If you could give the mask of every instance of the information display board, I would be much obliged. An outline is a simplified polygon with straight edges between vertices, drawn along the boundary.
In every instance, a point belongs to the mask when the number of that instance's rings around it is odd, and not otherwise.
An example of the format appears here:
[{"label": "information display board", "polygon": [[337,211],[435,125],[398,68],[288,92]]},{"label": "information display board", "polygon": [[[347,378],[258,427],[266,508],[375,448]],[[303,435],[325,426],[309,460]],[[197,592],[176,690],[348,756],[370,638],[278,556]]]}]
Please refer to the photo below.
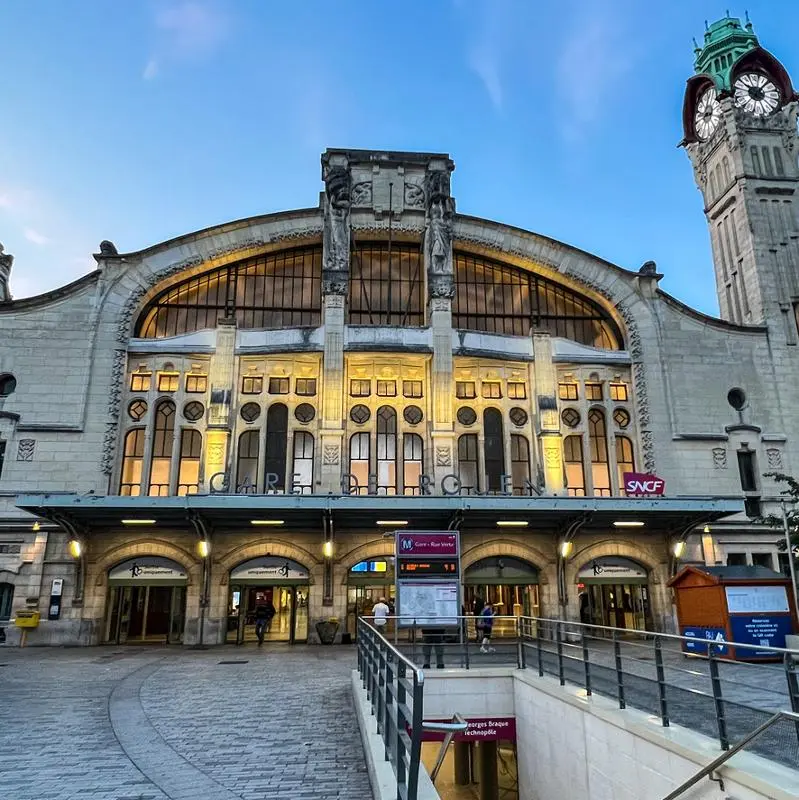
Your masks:
[{"label": "information display board", "polygon": [[782,585],[772,586],[765,585],[741,586],[725,586],[728,611],[731,614],[789,613],[789,608],[786,587]]},{"label": "information display board", "polygon": [[395,535],[396,543],[396,591],[398,624],[402,627],[453,627],[458,625],[458,617],[461,612],[460,557],[459,533],[450,531],[397,531]]}]

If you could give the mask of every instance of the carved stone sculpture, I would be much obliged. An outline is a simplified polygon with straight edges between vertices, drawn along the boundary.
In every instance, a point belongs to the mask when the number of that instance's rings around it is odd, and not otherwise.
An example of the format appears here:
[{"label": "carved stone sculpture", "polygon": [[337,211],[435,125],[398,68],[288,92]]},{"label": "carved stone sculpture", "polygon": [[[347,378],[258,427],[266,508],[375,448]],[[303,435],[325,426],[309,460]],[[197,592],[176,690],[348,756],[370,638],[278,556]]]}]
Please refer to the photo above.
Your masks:
[{"label": "carved stone sculpture", "polygon": [[352,191],[352,206],[369,206],[372,202],[372,184],[368,181],[356,183]]},{"label": "carved stone sculpture", "polygon": [[652,276],[657,275],[657,267],[656,262],[649,260],[651,261],[647,261],[640,267],[639,272],[640,275]]},{"label": "carved stone sculpture", "polygon": [[325,217],[324,240],[325,254],[324,258],[323,279],[326,286],[336,293],[341,289],[346,293],[346,281],[349,273],[350,237],[351,178],[348,170],[342,166],[334,166],[329,168],[325,177],[327,202]]},{"label": "carved stone sculpture", "polygon": [[4,249],[2,244],[0,244],[0,302],[5,301],[10,299],[10,294],[8,288],[10,273],[13,262],[13,256],[9,254],[4,254]]},{"label": "carved stone sculpture", "polygon": [[429,282],[430,299],[453,299],[456,291],[453,276],[444,274],[442,275],[431,275]]},{"label": "carved stone sculpture", "polygon": [[118,252],[117,248],[114,243],[109,240],[103,240],[100,244],[100,253],[105,256],[117,256]]}]

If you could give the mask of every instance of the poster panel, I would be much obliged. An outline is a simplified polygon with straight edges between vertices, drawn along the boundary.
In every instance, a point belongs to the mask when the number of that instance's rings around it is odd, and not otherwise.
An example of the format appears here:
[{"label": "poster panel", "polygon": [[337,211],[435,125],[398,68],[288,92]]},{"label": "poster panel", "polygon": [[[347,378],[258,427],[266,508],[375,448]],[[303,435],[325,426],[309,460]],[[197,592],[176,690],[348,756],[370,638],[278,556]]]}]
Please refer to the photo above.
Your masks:
[{"label": "poster panel", "polygon": [[460,612],[460,586],[458,581],[422,581],[400,580],[397,584],[397,614],[400,618],[399,623],[402,627],[422,626],[427,627],[445,626],[450,627],[457,626]]}]

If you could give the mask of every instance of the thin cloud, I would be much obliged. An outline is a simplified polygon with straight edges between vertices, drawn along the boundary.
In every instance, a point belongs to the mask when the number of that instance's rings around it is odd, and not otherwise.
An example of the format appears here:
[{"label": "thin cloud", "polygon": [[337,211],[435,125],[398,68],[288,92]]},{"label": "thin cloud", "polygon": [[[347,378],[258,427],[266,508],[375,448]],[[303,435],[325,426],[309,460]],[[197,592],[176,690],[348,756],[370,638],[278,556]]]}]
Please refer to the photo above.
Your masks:
[{"label": "thin cloud", "polygon": [[494,106],[498,109],[502,108],[503,94],[502,83],[500,77],[499,53],[486,42],[471,52],[469,59],[470,66],[480,79]]},{"label": "thin cloud", "polygon": [[160,74],[164,65],[169,62],[187,62],[201,60],[212,55],[229,36],[231,28],[231,20],[218,3],[211,0],[181,0],[158,6],[153,20],[157,35],[158,43],[143,69],[142,78],[146,80],[152,80]]},{"label": "thin cloud", "polygon": [[34,229],[26,226],[23,231],[24,238],[35,245],[42,246],[49,243],[49,239]]}]

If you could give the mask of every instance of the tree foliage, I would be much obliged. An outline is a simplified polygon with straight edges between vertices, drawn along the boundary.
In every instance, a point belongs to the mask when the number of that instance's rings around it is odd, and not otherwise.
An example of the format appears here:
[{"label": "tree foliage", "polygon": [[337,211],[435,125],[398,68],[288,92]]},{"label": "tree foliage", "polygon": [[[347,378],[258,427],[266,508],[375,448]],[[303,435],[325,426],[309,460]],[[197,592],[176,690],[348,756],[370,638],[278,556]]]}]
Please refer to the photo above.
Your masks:
[{"label": "tree foliage", "polygon": [[[794,554],[794,565],[799,571],[799,559],[796,555],[799,550],[799,504],[799,481],[787,474],[774,472],[772,473],[765,473],[764,477],[771,478],[782,487],[780,493],[784,499],[792,550]],[[781,512],[780,514],[772,514],[762,517],[760,521],[774,528],[783,529],[783,517]],[[786,551],[787,547],[784,536],[780,536],[777,542],[778,548],[782,551]]]}]

